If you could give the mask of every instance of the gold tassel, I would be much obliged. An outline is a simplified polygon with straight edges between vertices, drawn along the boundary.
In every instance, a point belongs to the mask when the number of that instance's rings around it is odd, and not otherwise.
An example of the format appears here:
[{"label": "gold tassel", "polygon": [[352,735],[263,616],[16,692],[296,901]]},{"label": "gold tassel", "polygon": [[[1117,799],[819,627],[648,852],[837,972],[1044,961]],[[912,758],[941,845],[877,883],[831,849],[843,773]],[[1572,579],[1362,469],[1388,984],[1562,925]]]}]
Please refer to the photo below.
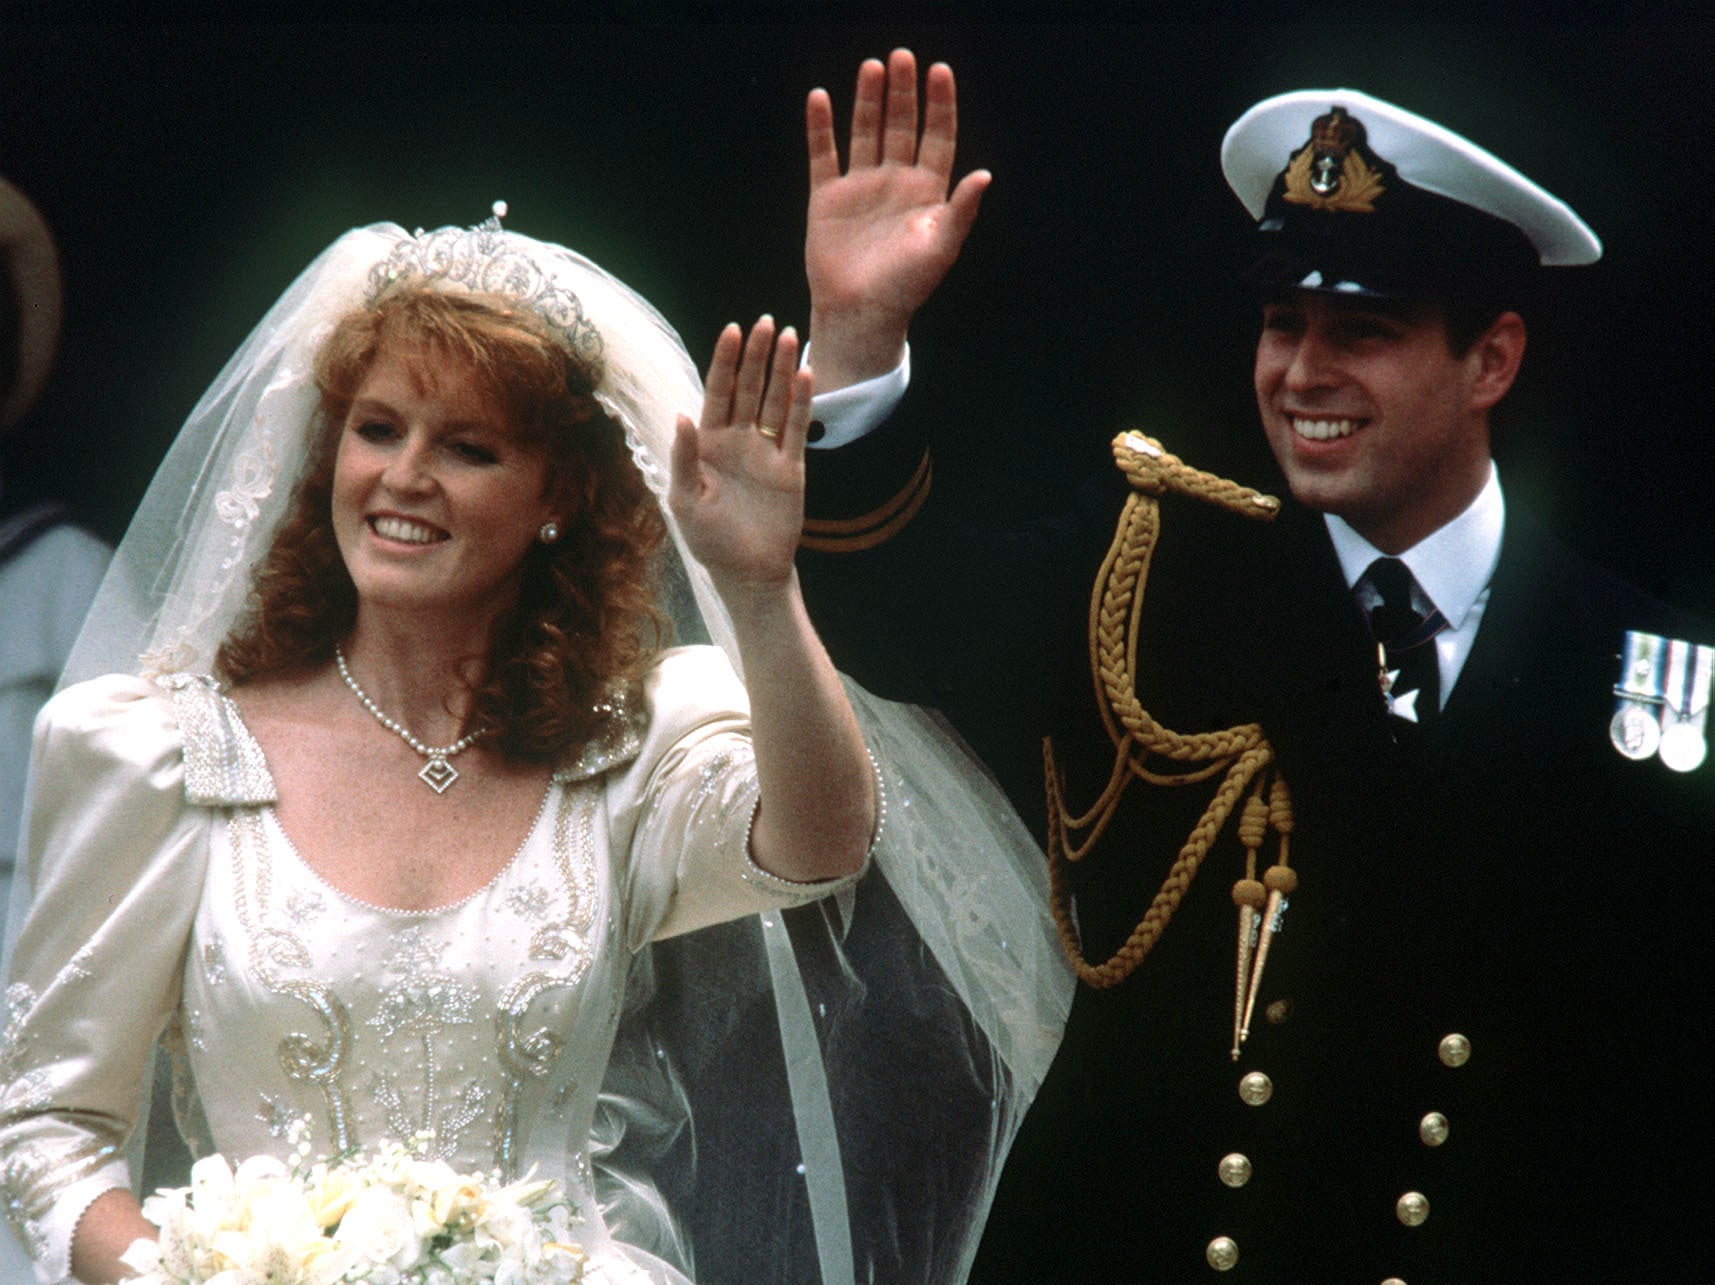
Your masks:
[{"label": "gold tassel", "polygon": [[[1241,905],[1240,975],[1238,989],[1242,1001],[1236,1017],[1232,1057],[1236,1061],[1248,1036],[1272,937],[1279,929],[1291,894],[1297,887],[1297,874],[1288,866],[1290,837],[1293,827],[1290,795],[1284,780],[1277,775],[1271,785],[1269,802],[1265,809],[1266,823],[1280,834],[1279,861],[1265,872],[1261,883],[1254,879],[1256,852],[1247,841],[1246,878],[1235,885],[1234,897]],[[1240,835],[1249,839],[1252,810],[1248,804]],[[1263,906],[1261,924],[1252,930],[1258,905]],[[1248,979],[1244,976],[1247,959],[1251,965]],[[1249,804],[1260,804],[1260,799],[1254,795]],[[1248,937],[1254,932],[1254,952]]]},{"label": "gold tassel", "polygon": [[1247,800],[1238,828],[1238,834],[1245,851],[1245,875],[1233,885],[1232,897],[1239,910],[1239,916],[1234,1007],[1232,1058],[1237,1061],[1244,1038],[1244,1029],[1250,1004],[1250,982],[1253,954],[1257,941],[1259,927],[1257,913],[1266,900],[1266,888],[1256,877],[1259,850],[1266,837],[1269,809],[1260,796],[1260,787]]}]

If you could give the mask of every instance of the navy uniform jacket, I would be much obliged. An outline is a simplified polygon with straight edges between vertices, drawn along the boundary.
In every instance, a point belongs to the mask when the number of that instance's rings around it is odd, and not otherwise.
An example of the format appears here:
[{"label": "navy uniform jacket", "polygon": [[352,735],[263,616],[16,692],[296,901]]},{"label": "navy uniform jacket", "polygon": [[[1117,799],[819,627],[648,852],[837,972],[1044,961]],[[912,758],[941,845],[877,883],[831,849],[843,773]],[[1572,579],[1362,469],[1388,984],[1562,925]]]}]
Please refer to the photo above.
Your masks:
[{"label": "navy uniform jacket", "polygon": [[[1224,835],[1149,958],[1115,990],[1079,989],[1065,1043],[1010,1159],[972,1280],[979,1284],[1216,1280],[1204,1250],[1219,1235],[1239,1248],[1228,1281],[1404,1282],[1706,1278],[1699,1142],[1710,1121],[1708,1020],[1702,1012],[1701,881],[1715,816],[1715,768],[1681,776],[1616,754],[1606,734],[1624,629],[1696,636],[1697,628],[1581,559],[1511,506],[1488,609],[1442,718],[1419,743],[1397,741],[1377,688],[1375,646],[1342,578],[1321,518],[1291,503],[1266,527],[1169,496],[1146,600],[1137,679],[1144,708],[1180,732],[1262,721],[1294,792],[1293,865],[1301,877],[1270,959],[1251,1037],[1237,1063],[1230,1057],[1240,848]],[[886,694],[940,705],[995,770],[1028,821],[1042,826],[1041,735],[1054,735],[1075,808],[1095,797],[1113,759],[1095,714],[1085,628],[1090,587],[1125,490],[1117,472],[1057,519],[1017,532],[974,529],[937,516],[921,437],[895,423],[855,446],[812,454],[809,522],[800,566],[815,617],[839,665]],[[1142,914],[1209,793],[1131,788],[1119,820],[1073,876],[1087,956],[1104,960]],[[1268,1074],[1274,1093],[1261,1107],[1242,1102],[1237,1084],[1251,1070]],[[1250,1160],[1251,1180],[1231,1189],[1217,1174],[1229,1152]],[[1428,1219],[1406,1227],[1395,1208],[1412,1191],[1428,1200]],[[1468,1040],[1469,1060],[1449,1067],[1438,1052],[1451,1033]],[[1445,1142],[1426,1145],[1420,1124],[1433,1111],[1446,1119]]]}]

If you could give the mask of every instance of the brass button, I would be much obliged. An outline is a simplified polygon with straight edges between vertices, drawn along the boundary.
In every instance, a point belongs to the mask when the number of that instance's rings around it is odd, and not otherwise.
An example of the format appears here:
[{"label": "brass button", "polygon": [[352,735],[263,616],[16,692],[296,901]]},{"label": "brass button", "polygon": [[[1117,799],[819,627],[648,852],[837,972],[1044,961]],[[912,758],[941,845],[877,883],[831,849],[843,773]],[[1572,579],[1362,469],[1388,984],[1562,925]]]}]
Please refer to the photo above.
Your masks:
[{"label": "brass button", "polygon": [[1396,1203],[1396,1214],[1400,1222],[1407,1227],[1421,1226],[1429,1216],[1429,1202],[1423,1194],[1415,1191],[1408,1191],[1400,1197]]},{"label": "brass button", "polygon": [[1244,1154],[1235,1152],[1225,1156],[1219,1161],[1218,1170],[1220,1181],[1227,1187],[1236,1189],[1245,1186],[1252,1176],[1252,1164]]},{"label": "brass button", "polygon": [[1263,1105],[1270,1100],[1274,1087],[1271,1079],[1263,1072],[1257,1071],[1246,1074],[1239,1083],[1239,1095],[1245,1103],[1254,1107]]},{"label": "brass button", "polygon": [[1230,1270],[1237,1264],[1239,1255],[1237,1245],[1229,1236],[1219,1236],[1209,1242],[1205,1252],[1208,1263],[1214,1270],[1222,1272]]},{"label": "brass button", "polygon": [[1420,1137],[1424,1144],[1431,1147],[1438,1147],[1446,1141],[1449,1135],[1449,1123],[1445,1116],[1438,1112],[1429,1112],[1422,1117],[1419,1126]]},{"label": "brass button", "polygon": [[1270,1003],[1265,1010],[1265,1020],[1271,1025],[1280,1025],[1286,1022],[1292,1013],[1293,1005],[1291,999],[1279,999]]},{"label": "brass button", "polygon": [[1469,1060],[1472,1051],[1469,1039],[1462,1034],[1452,1033],[1442,1038],[1438,1047],[1438,1054],[1442,1063],[1451,1068],[1461,1067]]}]

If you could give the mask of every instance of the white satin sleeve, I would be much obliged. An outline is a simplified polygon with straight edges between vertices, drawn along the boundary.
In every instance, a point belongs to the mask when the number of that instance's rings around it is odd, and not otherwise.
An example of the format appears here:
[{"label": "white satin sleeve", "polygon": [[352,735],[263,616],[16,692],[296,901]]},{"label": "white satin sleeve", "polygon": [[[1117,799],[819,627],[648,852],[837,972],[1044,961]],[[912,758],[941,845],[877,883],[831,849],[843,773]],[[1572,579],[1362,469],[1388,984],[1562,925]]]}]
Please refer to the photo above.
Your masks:
[{"label": "white satin sleeve", "polygon": [[185,801],[183,740],[171,697],[146,680],[116,674],[70,687],[47,704],[36,721],[31,803],[24,852],[35,894],[11,963],[0,1047],[0,1194],[14,1227],[37,1260],[38,1279],[57,1282],[68,1275],[71,1237],[88,1204],[107,1190],[132,1185],[122,1147],[134,1127],[152,1046],[179,999],[183,960],[206,866],[208,812]]},{"label": "white satin sleeve", "polygon": [[719,648],[696,646],[668,650],[645,678],[643,693],[648,720],[638,757],[607,781],[609,836],[623,869],[625,935],[630,948],[764,910],[810,902],[851,885],[863,872],[831,880],[799,884],[767,873],[750,860],[749,835],[759,798],[746,692]]}]

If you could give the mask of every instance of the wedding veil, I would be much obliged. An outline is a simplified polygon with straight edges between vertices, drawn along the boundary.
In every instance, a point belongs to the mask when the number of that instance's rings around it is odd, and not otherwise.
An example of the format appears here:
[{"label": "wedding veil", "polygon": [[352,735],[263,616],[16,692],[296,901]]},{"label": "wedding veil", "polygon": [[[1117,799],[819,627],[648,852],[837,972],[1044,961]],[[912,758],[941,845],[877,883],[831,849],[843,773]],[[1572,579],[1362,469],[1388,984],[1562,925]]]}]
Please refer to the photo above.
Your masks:
[{"label": "wedding veil", "polygon": [[[635,961],[628,1009],[604,1091],[594,1151],[609,1226],[702,1282],[956,1282],[964,1280],[1007,1148],[1056,1048],[1073,987],[1048,919],[1045,868],[1038,850],[986,774],[934,716],[848,687],[884,780],[886,820],[871,874],[839,902],[768,914],[656,944]],[[382,224],[347,232],[312,262],[265,315],[190,414],[120,544],[61,683],[116,671],[205,672],[245,601],[251,567],[266,549],[294,488],[317,403],[313,358],[338,318],[366,301],[392,270],[428,271],[439,288],[495,290],[536,308],[572,343],[599,343],[605,369],[596,397],[619,424],[672,532],[682,592],[671,606],[683,642],[704,634],[738,663],[727,616],[704,571],[687,553],[664,500],[676,414],[698,414],[701,380],[675,331],[643,298],[576,252],[501,229],[496,218],[476,228],[417,233]]]}]

